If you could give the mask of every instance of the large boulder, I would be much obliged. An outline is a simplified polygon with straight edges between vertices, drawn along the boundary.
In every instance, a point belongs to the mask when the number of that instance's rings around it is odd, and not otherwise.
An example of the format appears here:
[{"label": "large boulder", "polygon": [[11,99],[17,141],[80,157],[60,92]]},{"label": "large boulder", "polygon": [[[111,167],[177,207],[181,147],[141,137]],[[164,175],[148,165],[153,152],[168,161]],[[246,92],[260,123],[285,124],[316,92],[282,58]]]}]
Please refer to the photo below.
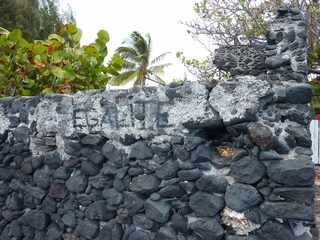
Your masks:
[{"label": "large boulder", "polygon": [[142,175],[135,177],[132,181],[130,185],[130,190],[137,193],[145,194],[149,194],[154,192],[158,190],[160,183],[160,182],[155,176],[151,175]]},{"label": "large boulder", "polygon": [[254,158],[250,157],[246,157],[242,158],[232,163],[230,175],[235,178],[236,181],[243,183],[249,184],[253,184],[257,182],[263,178],[265,174],[266,170],[264,164]]},{"label": "large boulder", "polygon": [[309,221],[313,221],[314,217],[313,207],[311,206],[307,206],[305,205],[292,202],[264,202],[260,207],[262,212],[268,216],[274,218],[293,219]]},{"label": "large boulder", "polygon": [[268,174],[271,180],[284,185],[289,186],[312,186],[314,182],[314,165],[311,160],[305,159],[299,159],[293,160],[292,158],[288,160],[276,161],[268,165]]},{"label": "large boulder", "polygon": [[168,221],[171,215],[171,206],[167,203],[164,201],[155,201],[148,199],[145,203],[144,205],[145,211],[146,216],[150,219],[155,221],[156,222],[164,224],[165,223]]},{"label": "large boulder", "polygon": [[217,220],[213,218],[214,219],[198,219],[190,224],[190,228],[194,231],[195,234],[199,236],[201,240],[211,240],[216,239],[214,240],[219,240],[223,239],[224,234],[224,230],[220,224]]},{"label": "large boulder", "polygon": [[223,197],[219,195],[215,194],[211,194],[200,192],[198,192],[193,195],[190,198],[189,207],[194,211],[197,216],[206,217],[214,217],[221,210],[222,210],[225,205],[225,203]]},{"label": "large boulder", "polygon": [[225,194],[225,198],[226,206],[238,212],[242,212],[257,205],[261,202],[263,201],[262,197],[254,187],[250,185],[236,183],[227,187],[226,193]]},{"label": "large boulder", "polygon": [[214,193],[224,193],[226,190],[228,183],[225,177],[221,176],[211,175],[205,175],[198,179],[196,183],[196,186],[199,190],[210,193],[216,192]]}]

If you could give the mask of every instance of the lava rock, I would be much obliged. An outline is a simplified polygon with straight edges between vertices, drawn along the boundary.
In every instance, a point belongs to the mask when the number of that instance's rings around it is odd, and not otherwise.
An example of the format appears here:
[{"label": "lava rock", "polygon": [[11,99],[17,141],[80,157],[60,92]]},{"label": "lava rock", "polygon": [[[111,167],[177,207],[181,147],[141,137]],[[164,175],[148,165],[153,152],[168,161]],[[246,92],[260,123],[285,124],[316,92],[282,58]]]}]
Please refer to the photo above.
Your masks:
[{"label": "lava rock", "polygon": [[267,67],[271,69],[275,69],[280,67],[285,66],[290,64],[290,58],[286,58],[279,56],[271,56],[273,57],[268,57],[265,62]]},{"label": "lava rock", "polygon": [[193,151],[191,155],[191,162],[197,163],[204,162],[209,162],[213,159],[214,155],[213,148],[205,145],[201,145],[197,147],[196,150]]},{"label": "lava rock", "polygon": [[284,240],[295,239],[295,237],[291,230],[290,231],[289,227],[276,221],[269,221],[262,225],[262,227],[258,230],[258,234],[257,235],[263,239],[271,239]]},{"label": "lava rock", "polygon": [[176,213],[172,216],[171,221],[171,225],[177,232],[186,233],[188,230],[188,219],[184,216],[182,214]]},{"label": "lava rock", "polygon": [[273,162],[267,166],[268,170],[268,175],[270,179],[278,183],[283,184],[287,186],[312,186],[314,182],[314,165],[312,161],[306,160],[295,160],[289,159],[289,160]]},{"label": "lava rock", "polygon": [[51,185],[49,189],[49,195],[48,193],[49,197],[50,197],[54,199],[64,199],[67,194],[67,192],[65,188],[65,185],[62,183],[55,183],[51,184]]},{"label": "lava rock", "polygon": [[123,235],[123,230],[121,225],[117,223],[109,222],[108,223],[104,225],[100,231],[100,232],[96,240],[121,240]]},{"label": "lava rock", "polygon": [[142,230],[135,230],[137,231],[132,232],[129,237],[128,240],[151,240],[152,238],[150,232],[149,232]]},{"label": "lava rock", "polygon": [[87,134],[89,135],[86,135],[82,138],[81,138],[80,142],[85,145],[95,146],[99,144],[102,140],[101,136],[99,135]]},{"label": "lava rock", "polygon": [[173,154],[176,160],[177,159],[178,159],[182,161],[186,161],[190,158],[190,154],[186,149],[184,146],[178,145],[174,145],[173,148]]},{"label": "lava rock", "polygon": [[190,208],[194,211],[197,216],[204,217],[214,217],[221,210],[222,210],[225,205],[224,198],[220,195],[197,192],[197,193],[191,196],[190,199],[189,204]]},{"label": "lava rock", "polygon": [[46,237],[45,239],[48,240],[60,240],[62,236],[62,232],[63,233],[59,228],[57,224],[52,223],[52,224],[49,225],[47,230]]},{"label": "lava rock", "polygon": [[161,227],[158,231],[156,235],[155,240],[177,240],[177,236],[175,231],[174,229],[170,227],[164,226],[165,227]]},{"label": "lava rock", "polygon": [[88,155],[88,159],[93,163],[97,165],[98,165],[104,162],[104,160],[105,160],[103,155],[98,151],[92,151],[90,155],[89,157]]},{"label": "lava rock", "polygon": [[56,151],[51,151],[46,153],[44,159],[44,164],[48,166],[52,169],[56,169],[60,167],[61,161],[60,153],[59,152],[55,150]]},{"label": "lava rock", "polygon": [[80,193],[84,192],[86,188],[88,183],[88,179],[83,175],[81,173],[77,173],[73,175],[66,181],[66,186],[69,191],[76,193]]},{"label": "lava rock", "polygon": [[202,176],[202,172],[198,169],[194,169],[190,170],[180,170],[178,173],[178,174],[180,181],[192,181],[196,180]]},{"label": "lava rock", "polygon": [[244,236],[228,235],[229,236],[226,236],[225,240],[259,240],[256,236],[252,235]]},{"label": "lava rock", "polygon": [[289,126],[286,128],[286,132],[287,132],[295,138],[296,142],[297,145],[303,147],[310,148],[312,144],[311,138],[309,130],[300,126]]},{"label": "lava rock", "polygon": [[11,180],[14,175],[14,171],[13,169],[1,168],[0,166],[0,180],[7,181]]},{"label": "lava rock", "polygon": [[37,187],[29,186],[31,185],[26,185],[25,187],[24,185],[24,190],[33,197],[41,201],[44,197],[45,197],[46,193],[43,189]]},{"label": "lava rock", "polygon": [[102,195],[107,201],[108,205],[115,206],[117,206],[121,204],[123,200],[123,198],[122,194],[118,192],[114,189],[105,189],[104,191],[103,189]]},{"label": "lava rock", "polygon": [[216,192],[217,193],[225,193],[228,183],[226,179],[222,176],[209,175],[205,175],[198,179],[196,183],[196,187],[200,190],[205,192],[212,193]]},{"label": "lava rock", "polygon": [[34,172],[33,176],[33,180],[37,185],[38,186],[44,189],[47,189],[50,185],[50,180],[51,174],[48,168],[42,168],[44,169],[39,169]]},{"label": "lava rock", "polygon": [[150,159],[153,157],[153,153],[151,149],[146,145],[147,144],[141,141],[137,141],[139,142],[134,143],[131,147],[129,155],[129,158],[134,159],[142,160],[146,159]]},{"label": "lava rock", "polygon": [[144,194],[150,194],[157,191],[159,187],[160,183],[160,182],[155,176],[151,175],[141,175],[139,176],[134,178],[131,183],[130,186],[130,190],[137,193]]},{"label": "lava rock", "polygon": [[153,201],[149,199],[144,203],[145,212],[146,216],[150,219],[155,221],[159,223],[166,223],[169,219],[171,215],[171,206],[167,203],[164,201]]},{"label": "lava rock", "polygon": [[260,207],[262,212],[267,215],[273,218],[294,219],[300,220],[311,221],[315,218],[314,217],[313,207],[300,204],[292,202],[264,202]]},{"label": "lava rock", "polygon": [[81,166],[81,170],[85,175],[90,176],[94,176],[98,174],[100,169],[99,166],[96,165],[90,161],[89,161],[85,159],[83,161],[82,159]]},{"label": "lava rock", "polygon": [[143,229],[150,230],[153,228],[154,224],[154,222],[146,217],[145,215],[139,214],[134,216],[133,217],[133,222],[135,226]]},{"label": "lava rock", "polygon": [[102,200],[98,200],[100,201],[95,201],[94,203],[90,204],[86,210],[85,215],[86,215],[88,219],[93,220],[106,221],[110,220],[115,217],[115,211],[108,209],[107,204],[107,202]]},{"label": "lava rock", "polygon": [[28,127],[24,126],[20,126],[18,127],[13,131],[13,135],[14,137],[17,142],[20,142],[27,145],[28,143],[29,145],[30,137],[30,129]]},{"label": "lava rock", "polygon": [[263,201],[262,197],[254,187],[250,185],[240,184],[241,183],[236,183],[227,187],[226,193],[225,194],[225,198],[226,206],[238,212],[242,212],[257,205]]},{"label": "lava rock", "polygon": [[101,150],[104,157],[113,162],[121,162],[122,160],[122,155],[118,149],[112,144],[107,142],[102,148],[102,150]]},{"label": "lava rock", "polygon": [[168,161],[162,165],[161,166],[161,167],[156,170],[156,176],[161,179],[170,179],[176,177],[177,172],[179,169],[179,165],[177,161]]},{"label": "lava rock", "polygon": [[286,96],[287,102],[294,104],[306,104],[310,102],[313,95],[313,91],[311,86],[310,84],[300,83],[298,84],[294,84],[292,87],[292,85],[286,89]]},{"label": "lava rock", "polygon": [[313,202],[315,191],[314,187],[304,188],[290,187],[292,188],[283,187],[281,188],[274,188],[270,197],[281,199],[287,201],[293,201],[299,203],[311,205]]},{"label": "lava rock", "polygon": [[174,185],[170,185],[163,188],[159,191],[160,196],[164,198],[178,198],[183,196],[186,192],[177,184],[172,184]]},{"label": "lava rock", "polygon": [[97,223],[93,221],[87,220],[79,220],[76,228],[76,232],[82,237],[89,240],[94,239],[97,235],[99,231],[99,227]]},{"label": "lava rock", "polygon": [[211,240],[216,239],[214,240],[219,240],[223,239],[224,235],[224,230],[220,224],[216,219],[197,219],[197,220],[193,222],[190,224],[190,228],[193,230],[196,235],[200,237],[201,240]]},{"label": "lava rock", "polygon": [[282,158],[276,151],[272,150],[267,150],[269,151],[261,151],[259,154],[259,160],[263,161],[276,160],[282,160]]},{"label": "lava rock", "polygon": [[187,151],[191,151],[195,149],[198,146],[204,142],[206,141],[203,138],[195,136],[187,136],[189,137],[185,137],[184,142],[184,146]]},{"label": "lava rock", "polygon": [[26,225],[38,230],[43,230],[48,226],[49,222],[49,216],[43,212],[39,210],[31,210],[23,215],[22,218],[22,222]]},{"label": "lava rock", "polygon": [[265,174],[266,170],[265,166],[254,158],[249,157],[245,157],[241,159],[233,163],[232,162],[230,175],[235,178],[235,180],[242,183],[253,184],[257,182],[263,178]]},{"label": "lava rock", "polygon": [[76,216],[74,212],[69,212],[63,215],[61,221],[62,219],[63,224],[68,227],[73,228],[76,226]]},{"label": "lava rock", "polygon": [[69,178],[70,174],[68,170],[64,167],[59,167],[61,168],[56,169],[56,171],[55,171],[53,176],[55,179],[59,179],[66,180]]},{"label": "lava rock", "polygon": [[123,204],[124,208],[128,211],[129,216],[133,216],[134,215],[140,211],[140,209],[142,209],[144,205],[144,201],[136,194],[131,192],[124,192],[123,194],[124,198],[124,202]]},{"label": "lava rock", "polygon": [[269,127],[266,126],[260,123],[253,123],[248,126],[248,131],[251,139],[254,144],[255,142],[255,144],[263,149],[267,149],[271,147],[272,145],[272,139],[273,135],[272,132]]}]

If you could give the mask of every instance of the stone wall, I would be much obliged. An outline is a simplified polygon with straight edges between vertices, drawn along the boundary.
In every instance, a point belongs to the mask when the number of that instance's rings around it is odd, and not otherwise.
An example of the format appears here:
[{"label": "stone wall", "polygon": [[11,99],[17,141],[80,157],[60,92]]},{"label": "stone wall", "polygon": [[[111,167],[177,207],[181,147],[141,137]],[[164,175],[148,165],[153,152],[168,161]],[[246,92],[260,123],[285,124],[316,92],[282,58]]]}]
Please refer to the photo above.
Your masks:
[{"label": "stone wall", "polygon": [[[309,105],[312,94],[310,86],[304,82],[306,75],[300,68],[291,67],[290,73],[304,77],[298,79],[283,75],[281,71],[289,66],[286,60],[275,68],[270,62],[282,59],[282,52],[277,52],[274,59],[266,58],[265,67],[259,70],[259,74],[239,75],[210,89],[196,82],[188,82],[183,85],[171,84],[167,87],[151,88],[138,91],[132,89],[81,93],[73,95],[53,95],[25,98],[0,99],[0,240],[7,240],[92,240],[282,240],[301,240],[311,239],[310,228],[313,224],[314,168],[311,158],[311,142],[308,127],[312,114]],[[273,31],[286,32],[288,25],[301,32],[303,28],[301,15],[294,9],[280,9],[277,19],[272,23],[267,38],[269,51],[281,43],[272,41]],[[305,58],[305,39],[296,37],[301,45],[298,53],[290,52],[290,67],[305,63],[292,57],[296,54]],[[274,80],[273,75],[281,76]]]}]

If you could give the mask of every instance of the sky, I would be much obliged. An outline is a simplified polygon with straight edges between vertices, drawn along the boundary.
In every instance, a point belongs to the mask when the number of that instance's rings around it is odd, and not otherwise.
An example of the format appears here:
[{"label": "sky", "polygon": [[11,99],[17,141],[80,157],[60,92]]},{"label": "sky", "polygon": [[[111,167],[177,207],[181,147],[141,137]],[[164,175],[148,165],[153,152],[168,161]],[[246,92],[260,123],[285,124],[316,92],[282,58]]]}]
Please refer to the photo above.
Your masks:
[{"label": "sky", "polygon": [[192,8],[196,0],[98,0],[92,0],[88,1],[80,0],[60,0],[61,7],[64,8],[69,4],[73,10],[76,18],[77,24],[81,29],[83,34],[82,44],[87,44],[95,40],[96,34],[99,30],[104,29],[108,31],[110,36],[110,41],[107,45],[111,54],[123,41],[127,39],[132,31],[140,31],[142,34],[149,33],[152,39],[152,56],[155,57],[165,52],[171,52],[171,56],[165,59],[164,62],[169,62],[173,65],[167,69],[163,78],[166,82],[170,82],[173,78],[182,79],[187,71],[176,57],[176,52],[181,51],[189,58],[203,58],[207,55],[205,49],[187,33],[187,28],[180,22],[189,21],[197,17]]}]

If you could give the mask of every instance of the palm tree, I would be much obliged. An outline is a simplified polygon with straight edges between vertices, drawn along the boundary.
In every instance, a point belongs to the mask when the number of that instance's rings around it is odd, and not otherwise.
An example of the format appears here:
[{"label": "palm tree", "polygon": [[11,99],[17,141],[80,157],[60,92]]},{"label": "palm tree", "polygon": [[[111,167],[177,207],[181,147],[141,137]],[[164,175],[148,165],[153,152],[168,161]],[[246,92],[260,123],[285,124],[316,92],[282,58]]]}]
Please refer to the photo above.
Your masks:
[{"label": "palm tree", "polygon": [[165,68],[171,65],[170,63],[160,64],[160,63],[169,52],[164,53],[157,57],[151,60],[151,38],[149,34],[144,38],[139,32],[135,31],[131,33],[129,41],[126,41],[127,45],[119,47],[116,51],[116,54],[120,54],[124,62],[122,70],[113,80],[112,83],[114,85],[122,85],[134,80],[134,86],[140,86],[141,88],[145,86],[146,80],[149,80],[161,84],[165,85],[165,82],[158,76],[164,73]]}]

